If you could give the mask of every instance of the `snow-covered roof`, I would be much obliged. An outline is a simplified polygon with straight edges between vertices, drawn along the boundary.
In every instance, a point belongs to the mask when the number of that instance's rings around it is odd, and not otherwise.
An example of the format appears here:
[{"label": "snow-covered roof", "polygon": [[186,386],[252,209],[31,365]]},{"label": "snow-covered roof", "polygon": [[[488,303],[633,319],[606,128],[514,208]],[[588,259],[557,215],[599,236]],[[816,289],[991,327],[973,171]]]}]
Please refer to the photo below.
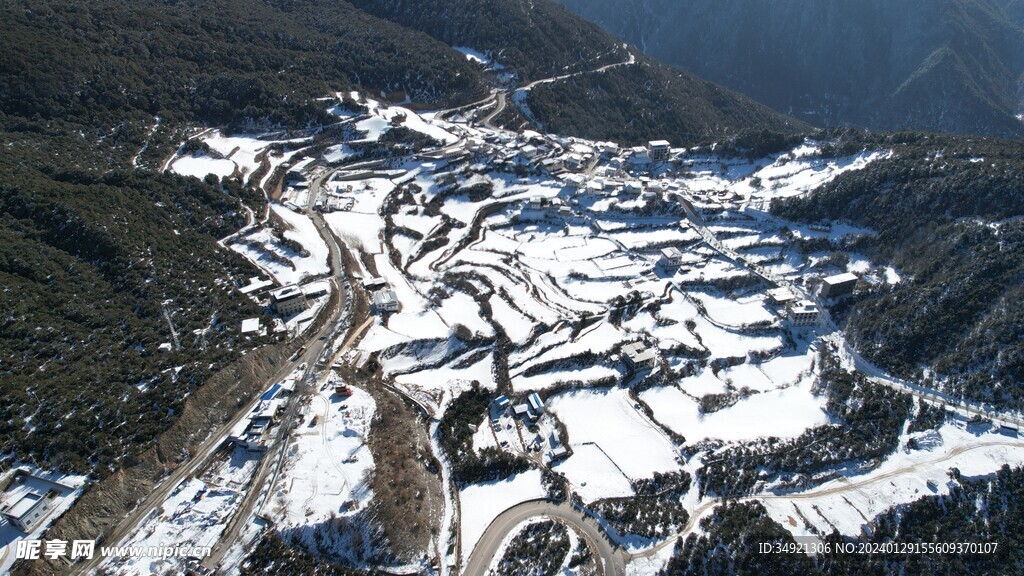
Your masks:
[{"label": "snow-covered roof", "polygon": [[851,273],[843,273],[823,278],[823,283],[830,285],[837,285],[852,282],[858,282],[858,277]]},{"label": "snow-covered roof", "polygon": [[379,307],[397,303],[397,296],[395,292],[391,290],[381,290],[374,293],[373,301],[375,306]]},{"label": "snow-covered roof", "polygon": [[780,287],[768,291],[769,298],[778,303],[786,303],[794,300],[797,298],[790,289],[786,287]]},{"label": "snow-covered roof", "polygon": [[817,313],[818,309],[816,304],[807,300],[803,300],[795,303],[790,308],[791,312],[795,314],[808,313]]},{"label": "snow-covered roof", "polygon": [[43,495],[31,491],[24,494],[11,505],[8,509],[4,510],[4,513],[15,518],[21,518],[27,514],[37,506],[43,500]]},{"label": "snow-covered roof", "polygon": [[274,291],[271,294],[273,301],[277,302],[304,295],[300,287],[293,285],[289,285]]},{"label": "snow-covered roof", "polygon": [[241,325],[241,333],[244,334],[256,332],[260,329],[260,321],[258,317],[243,319]]},{"label": "snow-covered roof", "polygon": [[261,279],[258,277],[252,277],[249,284],[240,289],[241,293],[246,295],[259,290],[273,285],[273,281]]}]

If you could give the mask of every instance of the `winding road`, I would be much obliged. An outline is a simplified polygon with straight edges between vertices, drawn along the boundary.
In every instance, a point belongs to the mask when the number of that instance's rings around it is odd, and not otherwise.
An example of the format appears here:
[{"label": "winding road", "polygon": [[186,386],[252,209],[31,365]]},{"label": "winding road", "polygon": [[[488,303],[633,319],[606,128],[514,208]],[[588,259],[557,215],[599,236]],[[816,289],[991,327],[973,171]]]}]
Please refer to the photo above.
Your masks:
[{"label": "winding road", "polygon": [[626,555],[614,546],[595,521],[565,503],[557,503],[546,500],[534,500],[521,503],[504,511],[493,520],[475,546],[463,573],[467,576],[484,576],[505,538],[516,526],[531,518],[544,517],[558,520],[571,527],[582,536],[600,561],[601,573],[605,576],[621,576],[625,574],[625,565]]},{"label": "winding road", "polygon": [[[202,564],[209,569],[217,568],[231,548],[237,541],[243,529],[262,506],[269,494],[266,488],[276,482],[279,463],[291,437],[291,432],[300,416],[300,406],[319,389],[320,382],[313,376],[302,379],[289,401],[275,434],[243,499],[208,558]],[[328,171],[315,178],[312,182],[305,212],[312,220],[329,250],[330,283],[340,298],[320,329],[310,342],[309,348],[301,359],[310,367],[309,375],[314,375],[314,368],[338,329],[350,303],[351,295],[348,291],[348,283],[341,281],[343,270],[340,248],[337,240],[319,213],[311,209],[319,193],[319,189],[323,182],[332,172]]]},{"label": "winding road", "polygon": [[[595,521],[567,504],[542,500],[528,501],[509,508],[497,516],[488,527],[474,548],[463,574],[467,576],[485,576],[506,537],[523,522],[535,518],[552,518],[572,527],[584,537],[591,549],[601,560],[602,573],[606,576],[617,576],[625,573],[625,563],[631,560],[653,556],[693,532],[700,520],[721,503],[721,499],[713,498],[702,501],[690,514],[687,523],[676,533],[654,546],[632,554],[615,546]],[[965,453],[995,447],[1024,448],[1024,440],[983,441],[969,446],[958,446],[937,457],[910,464],[879,474],[857,480],[846,480],[836,486],[828,486],[800,493],[762,494],[736,498],[731,501],[744,502],[759,500],[785,500],[789,501],[810,500],[827,496],[860,491],[867,487],[888,481],[899,476],[913,473],[922,467],[945,463]]]}]

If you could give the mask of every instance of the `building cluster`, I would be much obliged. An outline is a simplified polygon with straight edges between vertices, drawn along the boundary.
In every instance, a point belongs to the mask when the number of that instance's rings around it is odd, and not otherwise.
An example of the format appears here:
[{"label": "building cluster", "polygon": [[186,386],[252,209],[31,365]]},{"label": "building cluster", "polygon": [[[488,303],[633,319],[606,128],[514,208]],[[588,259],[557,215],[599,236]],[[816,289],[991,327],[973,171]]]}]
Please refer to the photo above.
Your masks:
[{"label": "building cluster", "polygon": [[546,450],[545,455],[549,463],[567,457],[569,452],[559,439],[558,433],[552,424],[553,418],[546,415],[544,402],[536,392],[528,394],[524,401],[513,406],[512,402],[507,396],[501,395],[492,402],[491,411],[491,420],[497,431],[500,426],[498,422],[501,416],[511,410],[513,417],[526,424],[530,432],[534,434],[533,438],[527,443],[524,439],[526,449],[535,452],[540,452]]},{"label": "building cluster", "polygon": [[566,220],[571,220],[578,216],[574,210],[563,202],[561,198],[548,198],[541,196],[535,196],[524,202],[512,216],[513,221],[524,222],[559,219]]},{"label": "building cluster", "polygon": [[[535,421],[543,415],[545,410],[544,404],[537,393],[532,393],[527,396],[526,401],[516,405],[511,408],[515,417],[525,420]],[[510,403],[506,396],[501,396],[494,402],[500,407],[503,403],[506,409]]]},{"label": "building cluster", "polygon": [[289,396],[294,392],[296,384],[296,378],[289,378],[275,384],[261,394],[257,405],[249,415],[230,434],[227,441],[229,445],[239,446],[254,452],[262,452],[266,450],[270,430],[284,411]]}]

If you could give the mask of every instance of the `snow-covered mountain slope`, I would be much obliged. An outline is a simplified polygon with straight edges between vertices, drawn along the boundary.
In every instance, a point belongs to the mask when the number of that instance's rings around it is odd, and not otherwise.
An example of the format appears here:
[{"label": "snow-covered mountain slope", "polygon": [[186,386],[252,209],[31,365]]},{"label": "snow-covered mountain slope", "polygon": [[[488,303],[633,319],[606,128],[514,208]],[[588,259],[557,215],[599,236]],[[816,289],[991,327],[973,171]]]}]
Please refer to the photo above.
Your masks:
[{"label": "snow-covered mountain slope", "polygon": [[779,110],[818,125],[851,124],[878,129],[919,129],[1005,136],[1022,136],[1020,79],[1024,68],[1024,8],[1012,0],[944,0],[940,2],[916,2],[909,0],[868,0],[856,2],[805,0],[706,2],[687,0],[560,0],[563,4],[645,50],[650,55],[747,94]]}]

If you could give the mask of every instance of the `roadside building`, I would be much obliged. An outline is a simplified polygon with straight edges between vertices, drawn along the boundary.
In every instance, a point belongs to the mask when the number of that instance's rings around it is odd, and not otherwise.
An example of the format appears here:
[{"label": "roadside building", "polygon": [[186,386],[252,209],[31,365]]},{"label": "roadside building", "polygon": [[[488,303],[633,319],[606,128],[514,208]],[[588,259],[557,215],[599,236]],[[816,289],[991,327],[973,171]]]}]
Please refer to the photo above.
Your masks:
[{"label": "roadside building", "polygon": [[240,287],[240,292],[245,295],[249,295],[267,288],[273,286],[273,282],[270,280],[264,280],[256,276],[249,278],[249,284],[241,288]]},{"label": "roadside building", "polygon": [[294,285],[290,285],[271,292],[271,303],[274,310],[281,315],[291,315],[306,310],[308,305],[305,294],[300,287]]},{"label": "roadside building", "polygon": [[550,451],[549,457],[551,461],[556,461],[567,457],[568,453],[565,447],[560,445],[554,448]]},{"label": "roadside building", "polygon": [[553,201],[543,196],[534,196],[522,205],[517,214],[515,214],[514,219],[520,221],[532,221],[543,220],[557,215],[557,208],[551,209],[557,204]]},{"label": "roadside building", "polygon": [[465,149],[460,145],[456,145],[444,150],[443,154],[443,158],[449,161],[458,160],[467,155]]},{"label": "roadside building", "polygon": [[240,331],[243,334],[248,334],[255,333],[259,332],[260,328],[260,319],[258,317],[254,318],[242,319]]},{"label": "roadside building", "polygon": [[652,161],[648,149],[642,146],[638,146],[631,149],[630,160],[633,164],[642,165],[650,164]]},{"label": "roadside building", "polygon": [[[563,165],[561,161],[557,158],[545,158],[541,163],[542,168],[550,172],[555,172],[563,169]],[[484,165],[485,169],[486,169],[486,165]],[[484,170],[480,172],[487,171]]]},{"label": "roadside building", "polygon": [[306,287],[302,290],[307,298],[315,298],[327,295],[329,288],[329,283],[325,281],[321,281],[306,285]]},{"label": "roadside building", "polygon": [[372,277],[374,278],[367,279],[362,282],[364,288],[371,291],[381,289],[387,287],[387,280],[382,277]]},{"label": "roadside building", "polygon": [[570,175],[564,179],[566,185],[571,188],[576,189],[583,188],[587,181],[585,177],[581,175],[574,174]]},{"label": "roadside building", "polygon": [[568,154],[564,159],[564,166],[567,170],[574,171],[578,171],[582,169],[584,165],[584,160],[582,156],[578,154]]},{"label": "roadside building", "polygon": [[500,411],[506,410],[510,405],[510,400],[506,396],[502,395],[495,398],[494,403],[495,407]]},{"label": "roadside building", "polygon": [[785,306],[796,301],[798,299],[789,287],[779,287],[768,291],[768,295],[771,302],[777,305]]},{"label": "roadside building", "polygon": [[853,293],[855,287],[858,281],[858,277],[850,272],[827,277],[823,279],[819,293],[821,297],[830,299],[835,298],[839,298]]}]

